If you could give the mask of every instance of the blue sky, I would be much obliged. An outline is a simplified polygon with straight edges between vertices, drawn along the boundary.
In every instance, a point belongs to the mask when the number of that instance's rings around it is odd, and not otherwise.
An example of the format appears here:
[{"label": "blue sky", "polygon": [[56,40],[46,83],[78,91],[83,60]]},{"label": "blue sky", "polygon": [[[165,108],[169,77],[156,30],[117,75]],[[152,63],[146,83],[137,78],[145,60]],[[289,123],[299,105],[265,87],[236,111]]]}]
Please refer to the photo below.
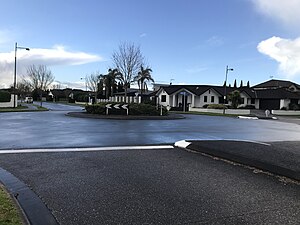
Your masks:
[{"label": "blue sky", "polygon": [[25,1],[13,0],[3,0],[1,4],[0,23],[0,87],[9,86],[13,81],[14,42],[18,42],[20,46],[30,47],[31,51],[18,50],[18,76],[26,73],[26,66],[33,64],[46,64],[52,71],[58,82],[62,83],[63,87],[84,87],[84,83],[79,79],[94,72],[106,73],[112,64],[111,59],[112,52],[116,50],[121,42],[132,42],[140,46],[141,50],[153,72],[154,79],[159,83],[169,83],[172,78],[174,83],[181,84],[223,84],[225,77],[225,69],[227,64],[235,70],[229,73],[228,81],[232,84],[235,79],[254,84],[268,80],[272,76],[277,79],[288,79],[300,84],[300,33],[297,28],[300,21],[300,1],[294,0],[155,0],[148,1],[134,0],[50,0],[29,0]]}]

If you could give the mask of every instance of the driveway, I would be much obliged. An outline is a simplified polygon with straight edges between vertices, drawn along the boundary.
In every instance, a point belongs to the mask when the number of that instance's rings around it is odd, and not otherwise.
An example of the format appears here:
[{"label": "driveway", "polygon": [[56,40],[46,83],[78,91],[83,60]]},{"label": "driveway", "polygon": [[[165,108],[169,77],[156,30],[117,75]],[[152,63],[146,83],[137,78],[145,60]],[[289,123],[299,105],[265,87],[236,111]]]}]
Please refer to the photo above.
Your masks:
[{"label": "driveway", "polygon": [[42,112],[1,113],[0,118],[1,123],[0,130],[1,135],[0,144],[0,149],[38,148],[45,147],[76,147],[99,146],[140,145],[150,144],[173,143],[179,140],[186,139],[211,140],[226,139],[237,139],[257,141],[300,141],[300,125],[267,120],[245,120],[233,118],[192,115],[185,115],[187,119],[179,120],[172,120],[160,121],[150,120],[138,121],[94,119],[68,117],[64,115],[70,111],[82,111],[82,107],[48,103],[42,103],[52,111]]}]

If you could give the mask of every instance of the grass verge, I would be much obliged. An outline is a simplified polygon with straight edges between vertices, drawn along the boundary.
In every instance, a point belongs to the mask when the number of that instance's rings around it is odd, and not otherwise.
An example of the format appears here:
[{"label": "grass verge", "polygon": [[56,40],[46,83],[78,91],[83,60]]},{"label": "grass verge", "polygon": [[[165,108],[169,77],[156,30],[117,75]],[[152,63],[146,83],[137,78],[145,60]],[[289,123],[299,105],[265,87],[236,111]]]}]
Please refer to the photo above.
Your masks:
[{"label": "grass verge", "polygon": [[41,111],[48,111],[48,109],[44,107],[42,107],[38,105],[33,104],[31,104],[37,108],[35,109],[28,109],[28,107],[26,106],[19,106],[15,108],[9,108],[11,107],[5,108],[0,108],[0,113],[3,112],[26,112]]},{"label": "grass verge", "polygon": [[23,220],[20,212],[15,204],[15,203],[11,198],[11,197],[1,184],[0,185],[0,224],[3,225],[24,225]]},{"label": "grass verge", "polygon": [[201,112],[194,112],[188,111],[190,112],[185,112],[171,111],[170,113],[184,114],[199,115],[213,116],[217,116],[232,117],[236,117],[239,115],[229,114],[221,114],[217,113]]},{"label": "grass verge", "polygon": [[25,106],[19,106],[15,108],[9,108],[11,107],[7,108],[0,108],[0,112],[14,112],[27,111],[25,110],[29,107]]}]

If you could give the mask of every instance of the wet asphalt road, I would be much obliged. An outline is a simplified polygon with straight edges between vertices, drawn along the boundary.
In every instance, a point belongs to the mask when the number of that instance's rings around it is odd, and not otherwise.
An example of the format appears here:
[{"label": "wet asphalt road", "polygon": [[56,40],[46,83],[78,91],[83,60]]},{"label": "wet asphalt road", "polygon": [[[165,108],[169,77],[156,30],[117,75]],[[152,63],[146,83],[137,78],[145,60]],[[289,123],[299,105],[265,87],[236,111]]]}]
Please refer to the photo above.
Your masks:
[{"label": "wet asphalt road", "polygon": [[279,121],[251,120],[245,120],[233,118],[190,115],[186,115],[186,119],[181,120],[161,121],[149,120],[145,121],[92,119],[67,117],[65,114],[70,111],[81,111],[82,109],[77,106],[67,106],[59,104],[44,103],[43,105],[53,110],[46,112],[1,113],[0,114],[0,149],[8,149],[50,147],[72,147],[105,146],[136,145],[168,143],[173,143],[179,140],[186,139],[210,140],[225,139],[236,139],[260,141],[300,141],[300,126],[296,124],[277,122]]},{"label": "wet asphalt road", "polygon": [[[200,155],[175,148],[171,150],[135,150],[84,152],[0,154],[0,166],[7,170],[26,183],[45,203],[62,225],[85,224],[300,224],[300,192],[299,185],[281,182],[277,178]],[[162,121],[124,121],[100,120],[66,117],[65,113],[69,111],[81,111],[79,107],[50,104],[43,104],[53,110],[48,112],[0,113],[0,149],[51,147],[132,145],[170,143],[183,139],[244,139],[262,141],[289,140],[299,140],[300,125],[268,121],[239,120],[232,118],[201,116],[187,116],[186,120]]]},{"label": "wet asphalt road", "polygon": [[131,150],[76,153],[36,153],[1,155],[0,160],[0,165],[28,184],[41,197],[61,225],[108,224],[296,224],[300,223],[300,188],[296,184],[280,182],[277,178],[263,174],[238,166],[233,165],[197,154],[191,153],[177,148],[172,150]]}]

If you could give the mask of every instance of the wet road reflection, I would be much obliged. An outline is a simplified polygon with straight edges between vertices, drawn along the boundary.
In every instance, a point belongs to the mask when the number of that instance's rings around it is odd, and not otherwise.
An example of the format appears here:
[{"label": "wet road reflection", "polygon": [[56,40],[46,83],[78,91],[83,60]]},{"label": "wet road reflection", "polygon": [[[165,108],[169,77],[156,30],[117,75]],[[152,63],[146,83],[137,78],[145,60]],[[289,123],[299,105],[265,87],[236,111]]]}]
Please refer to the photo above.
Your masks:
[{"label": "wet road reflection", "polygon": [[54,105],[48,103],[48,107],[52,107],[52,111],[44,112],[0,113],[0,149],[25,148],[52,147],[71,147],[102,146],[135,145],[169,143],[173,143],[179,140],[186,139],[214,140],[221,139],[238,139],[258,141],[291,141],[300,140],[300,126],[296,124],[277,122],[279,121],[253,120],[245,120],[233,118],[191,115],[186,115],[186,119],[180,120],[145,120],[110,120],[96,119],[76,118],[65,116],[66,111],[75,111],[83,110],[79,107],[73,106]]}]

